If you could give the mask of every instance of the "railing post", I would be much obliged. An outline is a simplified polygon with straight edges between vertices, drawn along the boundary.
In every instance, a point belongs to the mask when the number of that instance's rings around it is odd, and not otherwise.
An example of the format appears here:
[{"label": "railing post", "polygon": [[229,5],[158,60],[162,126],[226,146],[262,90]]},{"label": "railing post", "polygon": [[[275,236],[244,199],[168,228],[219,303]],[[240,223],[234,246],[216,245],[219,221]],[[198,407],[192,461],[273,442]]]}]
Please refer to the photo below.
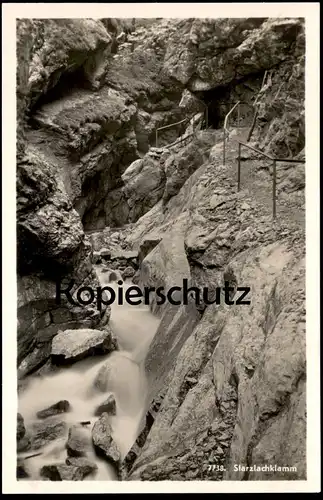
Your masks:
[{"label": "railing post", "polygon": [[273,163],[273,219],[277,218],[276,217],[276,160],[274,160]]},{"label": "railing post", "polygon": [[238,173],[237,178],[238,188],[238,192],[240,191],[240,187],[241,171],[241,145],[242,144],[238,143]]},{"label": "railing post", "polygon": [[155,147],[158,148],[158,131],[156,128],[155,135]]},{"label": "railing post", "polygon": [[238,113],[238,128],[240,125],[240,103],[239,103],[237,108],[239,109],[237,109]]},{"label": "railing post", "polygon": [[226,157],[226,132],[224,127],[223,132],[223,165],[225,165]]}]

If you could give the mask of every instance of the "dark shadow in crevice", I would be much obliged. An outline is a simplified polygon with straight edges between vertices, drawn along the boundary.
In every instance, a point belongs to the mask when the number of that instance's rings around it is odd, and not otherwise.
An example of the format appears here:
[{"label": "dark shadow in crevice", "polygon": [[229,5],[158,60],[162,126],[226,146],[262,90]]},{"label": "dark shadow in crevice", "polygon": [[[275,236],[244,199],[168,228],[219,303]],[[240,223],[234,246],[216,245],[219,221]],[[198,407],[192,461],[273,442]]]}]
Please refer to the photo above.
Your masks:
[{"label": "dark shadow in crevice", "polygon": [[[74,90],[90,89],[91,85],[86,75],[83,67],[82,66],[73,71],[66,71],[59,76],[57,83],[50,87],[48,91],[37,98],[32,96],[32,101],[35,101],[29,110],[29,114],[32,115],[36,113],[42,106],[59,100],[71,94]],[[53,83],[57,77],[54,72],[50,79]]]}]

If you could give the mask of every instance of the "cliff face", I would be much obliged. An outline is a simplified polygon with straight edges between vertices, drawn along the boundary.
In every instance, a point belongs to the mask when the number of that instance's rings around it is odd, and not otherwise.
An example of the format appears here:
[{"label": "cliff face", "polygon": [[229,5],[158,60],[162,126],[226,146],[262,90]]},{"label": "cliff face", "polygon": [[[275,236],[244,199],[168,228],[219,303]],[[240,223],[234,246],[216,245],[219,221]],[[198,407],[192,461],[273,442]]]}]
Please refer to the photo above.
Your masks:
[{"label": "cliff face", "polygon": [[[151,306],[161,321],[145,362],[150,385],[147,403],[147,424],[124,463],[124,480],[196,479],[304,479],[306,475],[304,253],[304,168],[302,164],[278,164],[277,220],[272,221],[271,170],[267,163],[244,151],[242,166],[241,191],[237,194],[235,134],[248,131],[254,119],[252,143],[263,150],[286,158],[302,156],[305,144],[304,119],[304,28],[302,19],[244,19],[196,19],[126,20],[22,20],[17,23],[17,226],[18,248],[18,361],[21,377],[40,368],[49,360],[51,341],[59,330],[79,328],[104,329],[109,318],[109,308],[98,313],[92,306],[79,308],[65,302],[58,307],[55,301],[55,282],[58,278],[75,279],[74,294],[80,285],[98,286],[91,242],[83,231],[127,226],[126,246],[139,250],[140,269],[135,279],[145,286],[182,286],[185,277],[191,286],[215,288],[227,281],[234,285],[250,287],[251,305],[232,306],[201,303],[197,308],[192,300],[188,306]],[[228,142],[226,165],[222,162],[222,128],[225,115],[237,100],[241,100],[240,129],[233,131]],[[261,462],[296,467],[297,471],[261,473],[235,469],[234,463],[247,467]],[[171,148],[165,146],[195,129],[194,139]],[[156,147],[156,129],[178,121],[177,126],[160,130]],[[182,121],[195,115],[198,126]],[[236,116],[232,116],[231,127],[237,127]],[[223,466],[212,470],[209,465]]]},{"label": "cliff face", "polygon": [[[76,24],[83,36],[81,40],[73,38],[74,34],[67,30],[71,23],[36,21],[22,20],[17,22],[17,101],[18,117],[17,140],[17,200],[18,282],[18,355],[19,377],[34,371],[46,363],[50,355],[51,340],[58,330],[69,328],[78,328],[85,325],[91,327],[106,323],[110,310],[104,310],[99,314],[91,308],[79,308],[67,303],[66,296],[60,307],[56,302],[56,280],[75,278],[75,287],[71,290],[72,295],[81,285],[91,284],[93,287],[99,284],[92,267],[92,249],[90,243],[86,242],[80,217],[74,208],[68,194],[60,166],[53,158],[47,143],[42,143],[43,148],[31,142],[27,126],[28,110],[32,109],[38,96],[43,95],[53,86],[55,78],[59,78],[60,74],[75,66],[77,57],[82,53],[84,63],[84,56],[91,48],[94,52],[101,41],[100,36],[108,43],[109,37],[104,28],[99,26],[96,32],[94,22],[84,25]],[[48,56],[53,52],[54,39],[58,43],[64,42],[59,50],[55,50],[56,58]],[[60,38],[57,35],[61,28],[66,37]]]},{"label": "cliff face", "polygon": [[[150,384],[148,412],[155,419],[146,440],[139,438],[125,462],[125,476],[130,480],[172,480],[208,479],[217,480],[298,479],[306,477],[305,336],[305,286],[303,189],[299,183],[291,185],[294,174],[294,165],[281,172],[278,217],[274,224],[271,218],[271,194],[268,190],[269,176],[258,173],[253,180],[249,173],[257,167],[257,161],[251,162],[242,182],[242,191],[237,194],[235,176],[232,171],[235,146],[229,151],[228,166],[221,166],[221,142],[212,151],[213,161],[209,159],[185,183],[178,194],[168,203],[166,215],[158,206],[139,220],[128,239],[135,245],[143,246],[145,241],[155,241],[155,247],[142,261],[140,279],[146,286],[183,286],[183,279],[188,279],[191,286],[209,289],[209,300],[213,289],[227,281],[233,286],[250,287],[250,305],[217,305],[166,306],[161,312],[161,322],[146,359],[146,368]],[[250,472],[248,467],[266,463],[291,465],[297,468],[287,473],[282,471]],[[240,464],[241,468],[236,470],[234,464]]]}]

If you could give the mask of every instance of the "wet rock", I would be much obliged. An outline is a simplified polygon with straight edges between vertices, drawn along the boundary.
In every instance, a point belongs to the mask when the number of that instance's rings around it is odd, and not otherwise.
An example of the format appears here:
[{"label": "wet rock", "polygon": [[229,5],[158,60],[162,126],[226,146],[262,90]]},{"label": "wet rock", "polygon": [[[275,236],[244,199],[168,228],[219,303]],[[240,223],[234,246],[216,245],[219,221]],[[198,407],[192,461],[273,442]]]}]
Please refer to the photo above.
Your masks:
[{"label": "wet rock", "polygon": [[46,465],[41,468],[40,473],[41,477],[48,479],[52,481],[79,481],[83,480],[86,476],[95,470],[93,467],[81,465],[82,466],[77,466],[67,465],[63,463],[59,463],[61,464]]},{"label": "wet rock", "polygon": [[113,415],[117,414],[116,413],[116,403],[114,395],[111,394],[104,402],[97,407],[94,414],[95,416],[99,416],[103,413],[107,413]]},{"label": "wet rock", "polygon": [[24,420],[21,414],[19,413],[17,413],[17,424],[16,435],[17,441],[21,440],[24,436],[26,432],[26,429],[24,424]]},{"label": "wet rock", "polygon": [[66,400],[61,400],[47,408],[43,410],[37,412],[36,416],[40,419],[44,419],[48,417],[62,413],[68,412],[70,409],[70,405],[68,401]]},{"label": "wet rock", "polygon": [[82,457],[68,457],[66,460],[66,464],[70,466],[76,467],[81,469],[81,470],[84,474],[84,476],[90,474],[94,472],[98,469],[97,465],[86,458]]},{"label": "wet rock", "polygon": [[65,422],[57,421],[48,421],[44,421],[31,424],[30,428],[28,429],[30,433],[30,447],[33,451],[41,448],[51,442],[59,438],[63,438],[67,432],[67,425]]},{"label": "wet rock", "polygon": [[54,364],[67,364],[76,362],[88,356],[95,355],[105,354],[115,349],[115,341],[110,330],[107,326],[103,331],[87,329],[73,330],[66,330],[58,333],[54,338],[52,342],[51,358]]},{"label": "wet rock", "polygon": [[93,444],[98,454],[102,455],[110,461],[117,464],[120,462],[121,456],[120,452],[112,437],[112,429],[109,422],[109,416],[107,413],[103,413],[100,418],[96,422],[93,427],[92,432],[92,436]]},{"label": "wet rock", "polygon": [[74,457],[80,457],[85,456],[90,447],[90,440],[88,431],[84,427],[80,425],[73,425],[69,430],[68,439],[66,445],[68,455]]}]

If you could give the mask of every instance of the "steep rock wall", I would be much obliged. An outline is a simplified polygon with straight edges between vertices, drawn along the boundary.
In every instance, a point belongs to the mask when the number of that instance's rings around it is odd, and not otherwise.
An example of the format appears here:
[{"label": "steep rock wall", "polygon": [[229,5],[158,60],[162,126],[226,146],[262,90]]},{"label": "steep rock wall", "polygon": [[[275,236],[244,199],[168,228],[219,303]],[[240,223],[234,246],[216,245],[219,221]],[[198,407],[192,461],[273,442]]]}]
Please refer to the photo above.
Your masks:
[{"label": "steep rock wall", "polygon": [[[186,306],[151,306],[161,317],[161,323],[145,360],[150,389],[147,404],[147,419],[141,434],[124,462],[123,477],[128,480],[173,480],[210,479],[215,480],[306,479],[305,332],[304,185],[299,179],[304,177],[304,165],[290,165],[279,172],[278,219],[273,223],[271,210],[270,175],[261,171],[259,161],[250,159],[244,169],[241,192],[237,194],[234,164],[236,145],[230,140],[226,167],[221,164],[221,141],[212,149],[210,157],[185,183],[177,195],[170,200],[164,210],[159,203],[135,224],[127,240],[136,247],[145,248],[145,242],[156,242],[141,264],[140,281],[148,287],[179,285],[183,287],[182,278],[188,278],[190,286],[213,289],[227,281],[234,287],[250,286],[251,305],[224,305],[208,305],[202,302],[198,308],[193,302]],[[288,471],[249,472],[248,467],[260,463],[269,463],[295,468]],[[236,471],[235,464],[242,467]]]},{"label": "steep rock wall", "polygon": [[[69,34],[69,43],[64,44],[65,54],[57,52],[58,59],[48,66],[45,72],[41,69],[48,60],[48,51],[53,38],[48,37],[48,43],[39,45],[47,29],[53,28],[52,35],[58,32],[53,29],[61,23],[24,20],[18,20],[17,25],[17,108],[18,112],[17,143],[17,215],[18,325],[18,354],[19,376],[23,376],[36,370],[46,363],[50,354],[51,339],[61,328],[77,328],[85,324],[91,327],[105,324],[109,316],[109,310],[103,310],[100,315],[92,308],[76,308],[63,299],[61,307],[56,302],[56,280],[74,278],[76,282],[72,294],[81,284],[88,284],[94,287],[99,284],[92,266],[92,248],[85,239],[80,218],[73,206],[67,192],[59,169],[46,149],[44,151],[30,143],[26,125],[26,116],[35,96],[44,93],[52,84],[52,76],[62,64],[65,69],[75,62],[68,56],[73,50],[71,43],[73,35]],[[86,26],[82,26],[82,50],[88,51],[91,44],[94,50],[98,39],[102,34],[107,42],[108,37],[103,28],[95,30],[95,24],[91,22],[87,33]],[[44,78],[35,78],[35,57],[38,62],[39,75],[43,74]],[[74,48],[76,54],[80,40],[74,39]],[[44,57],[39,59],[39,53]]]}]

